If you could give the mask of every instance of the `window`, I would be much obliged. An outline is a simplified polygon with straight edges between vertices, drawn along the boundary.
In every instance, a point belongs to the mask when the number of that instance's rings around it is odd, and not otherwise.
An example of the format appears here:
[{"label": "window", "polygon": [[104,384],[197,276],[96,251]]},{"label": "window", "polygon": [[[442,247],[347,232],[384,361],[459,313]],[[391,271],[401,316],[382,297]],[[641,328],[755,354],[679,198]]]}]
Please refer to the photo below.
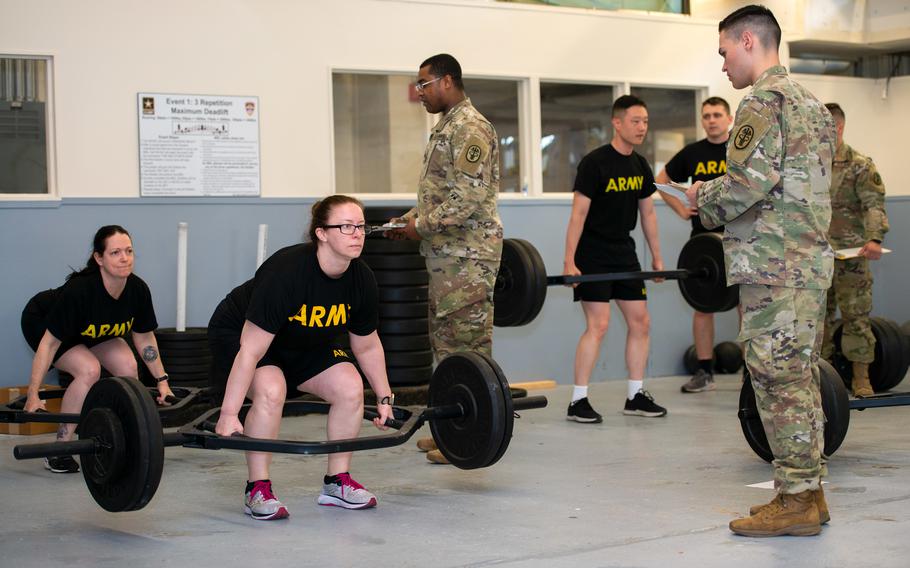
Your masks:
[{"label": "window", "polygon": [[644,101],[648,107],[649,129],[645,142],[635,150],[646,158],[657,174],[672,157],[686,145],[699,139],[703,134],[698,129],[699,124],[696,91],[691,89],[646,87],[631,86],[631,93]]},{"label": "window", "polygon": [[[415,193],[429,134],[440,115],[429,115],[420,103],[412,84],[414,80],[414,74],[380,74],[335,72],[333,76],[333,93],[335,180],[336,193],[345,194]],[[474,79],[464,78],[465,90],[472,103],[495,127],[500,140],[500,191],[517,192],[520,188],[518,105],[518,82],[513,80]]]},{"label": "window", "polygon": [[50,58],[0,55],[0,194],[50,194],[48,178],[48,124],[49,76]]},{"label": "window", "polygon": [[589,152],[610,142],[613,134],[611,122],[611,109],[614,98],[614,86],[540,82],[541,113],[541,149],[544,192],[570,192],[573,186],[578,163]]}]

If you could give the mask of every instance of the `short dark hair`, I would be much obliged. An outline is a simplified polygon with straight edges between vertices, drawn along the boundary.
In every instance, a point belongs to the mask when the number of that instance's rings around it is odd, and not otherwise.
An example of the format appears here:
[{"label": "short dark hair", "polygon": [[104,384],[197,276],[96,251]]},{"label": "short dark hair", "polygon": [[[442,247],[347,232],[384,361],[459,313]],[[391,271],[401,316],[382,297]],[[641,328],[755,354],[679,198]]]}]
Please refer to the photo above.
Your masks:
[{"label": "short dark hair", "polygon": [[728,115],[732,114],[731,113],[731,109],[729,103],[724,99],[720,97],[716,96],[712,96],[703,101],[702,106],[701,104],[702,109],[707,105],[720,106],[724,107]]},{"label": "short dark hair", "polygon": [[430,67],[429,71],[436,77],[442,77],[448,74],[452,79],[454,84],[460,90],[464,90],[464,86],[462,78],[462,70],[458,61],[452,56],[446,53],[442,53],[433,56],[423,61],[419,67],[422,68],[426,66]]},{"label": "short dark hair", "polygon": [[316,235],[316,229],[324,227],[328,222],[328,218],[334,208],[341,205],[351,203],[357,205],[362,211],[364,208],[362,202],[356,198],[350,196],[338,194],[327,197],[313,203],[311,210],[311,218],[308,232],[309,242],[318,243]]},{"label": "short dark hair", "polygon": [[753,31],[760,39],[765,48],[779,48],[781,37],[781,28],[772,12],[763,5],[748,5],[733,12],[727,16],[719,23],[718,32],[726,31],[729,35],[739,37],[745,28]]},{"label": "short dark hair", "polygon": [[625,113],[625,111],[634,106],[641,106],[647,109],[646,103],[641,99],[633,95],[621,95],[613,104],[611,118],[616,118]]},{"label": "short dark hair", "polygon": [[842,108],[838,103],[826,103],[825,106],[836,120],[843,122],[845,122],[845,113]]}]

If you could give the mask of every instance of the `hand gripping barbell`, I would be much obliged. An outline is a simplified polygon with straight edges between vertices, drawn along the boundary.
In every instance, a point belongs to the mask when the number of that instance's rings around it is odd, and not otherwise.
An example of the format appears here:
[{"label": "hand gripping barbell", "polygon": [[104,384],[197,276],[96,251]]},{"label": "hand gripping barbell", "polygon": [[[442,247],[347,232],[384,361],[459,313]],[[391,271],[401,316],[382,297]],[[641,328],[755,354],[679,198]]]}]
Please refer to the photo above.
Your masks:
[{"label": "hand gripping barbell", "polygon": [[738,304],[738,286],[727,286],[726,279],[722,237],[716,233],[704,233],[691,237],[683,247],[679,256],[676,270],[641,272],[547,276],[545,266],[539,253],[529,242],[519,239],[505,239],[500,266],[494,290],[494,325],[502,327],[513,327],[527,324],[538,315],[545,299],[547,286],[589,282],[597,282],[662,278],[678,280],[679,289],[687,303],[699,312],[712,313],[730,310]]},{"label": "hand gripping barbell", "polygon": [[[417,412],[398,407],[393,408],[393,418],[385,423],[396,430],[374,436],[341,440],[315,441],[256,439],[244,436],[221,436],[213,433],[220,409],[212,409],[174,433],[164,434],[154,400],[136,380],[115,377],[100,379],[88,392],[79,418],[78,441],[15,446],[14,455],[18,460],[76,454],[81,455],[83,477],[93,497],[100,506],[111,512],[139,510],[151,500],[158,487],[163,469],[164,447],[173,446],[207,449],[228,449],[296,454],[321,454],[382,448],[403,444],[427,421],[439,449],[453,465],[465,470],[491,466],[503,456],[510,442],[515,410],[546,407],[547,398],[540,396],[512,399],[507,381],[502,371],[492,358],[478,353],[459,353],[444,359],[433,373],[428,392],[428,406]],[[298,416],[312,413],[327,414],[330,407],[326,402],[285,401],[283,416]],[[366,407],[363,418],[371,419],[379,415],[373,407]],[[241,411],[241,421],[249,409],[247,404]]]}]

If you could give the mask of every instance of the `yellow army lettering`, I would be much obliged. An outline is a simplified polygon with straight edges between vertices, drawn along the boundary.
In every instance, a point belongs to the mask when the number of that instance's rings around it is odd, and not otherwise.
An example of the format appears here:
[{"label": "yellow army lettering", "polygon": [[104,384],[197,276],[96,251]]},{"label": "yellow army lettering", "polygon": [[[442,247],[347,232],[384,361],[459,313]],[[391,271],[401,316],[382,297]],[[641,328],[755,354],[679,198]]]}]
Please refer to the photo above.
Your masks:
[{"label": "yellow army lettering", "polygon": [[604,192],[617,191],[615,192],[628,191],[641,190],[643,183],[643,176],[631,176],[633,177],[610,178]]},{"label": "yellow army lettering", "polygon": [[722,160],[719,162],[712,160],[705,162],[698,162],[693,175],[708,174],[722,174],[726,173],[726,161]]},{"label": "yellow army lettering", "polygon": [[303,304],[298,312],[287,319],[290,321],[298,321],[303,327],[326,327],[342,325],[346,323],[347,319],[347,314],[350,309],[350,305],[340,304],[330,306],[327,313],[325,306],[313,306],[309,311],[309,317],[307,314],[307,305]]},{"label": "yellow army lettering", "polygon": [[337,358],[337,357],[341,357],[348,358],[348,357],[347,353],[343,350],[339,349],[333,349],[333,356]]},{"label": "yellow army lettering", "polygon": [[130,332],[135,318],[131,318],[129,321],[116,324],[90,324],[80,335],[93,338],[97,338],[109,336],[114,337],[121,337]]}]

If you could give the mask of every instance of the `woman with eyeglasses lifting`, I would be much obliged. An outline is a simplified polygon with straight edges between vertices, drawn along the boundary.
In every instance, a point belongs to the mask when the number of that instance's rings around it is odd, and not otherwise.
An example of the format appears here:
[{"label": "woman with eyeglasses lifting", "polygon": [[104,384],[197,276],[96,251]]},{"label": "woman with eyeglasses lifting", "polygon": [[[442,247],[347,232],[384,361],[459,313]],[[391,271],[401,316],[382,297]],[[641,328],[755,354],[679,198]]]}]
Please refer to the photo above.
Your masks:
[{"label": "woman with eyeglasses lifting", "polygon": [[[252,279],[232,290],[217,307],[209,323],[208,336],[213,356],[211,379],[214,388],[224,392],[216,433],[227,436],[237,433],[256,438],[274,439],[278,436],[283,406],[289,391],[313,394],[332,405],[327,418],[328,440],[357,438],[362,423],[364,406],[363,382],[354,362],[355,358],[379,402],[375,427],[385,429],[384,422],[391,416],[393,399],[386,372],[384,352],[378,334],[378,287],[370,268],[359,259],[369,227],[364,224],[363,205],[354,198],[336,194],[313,204],[308,242],[282,248],[265,261]],[[349,475],[352,453],[330,453],[322,490],[317,504],[354,509],[375,507],[378,499]],[[288,509],[273,495],[270,479],[271,452],[247,452],[248,477],[243,510],[255,520],[272,520],[289,517]],[[343,331],[349,334],[352,355],[334,342]],[[246,396],[253,401],[243,425],[237,417]]]}]

